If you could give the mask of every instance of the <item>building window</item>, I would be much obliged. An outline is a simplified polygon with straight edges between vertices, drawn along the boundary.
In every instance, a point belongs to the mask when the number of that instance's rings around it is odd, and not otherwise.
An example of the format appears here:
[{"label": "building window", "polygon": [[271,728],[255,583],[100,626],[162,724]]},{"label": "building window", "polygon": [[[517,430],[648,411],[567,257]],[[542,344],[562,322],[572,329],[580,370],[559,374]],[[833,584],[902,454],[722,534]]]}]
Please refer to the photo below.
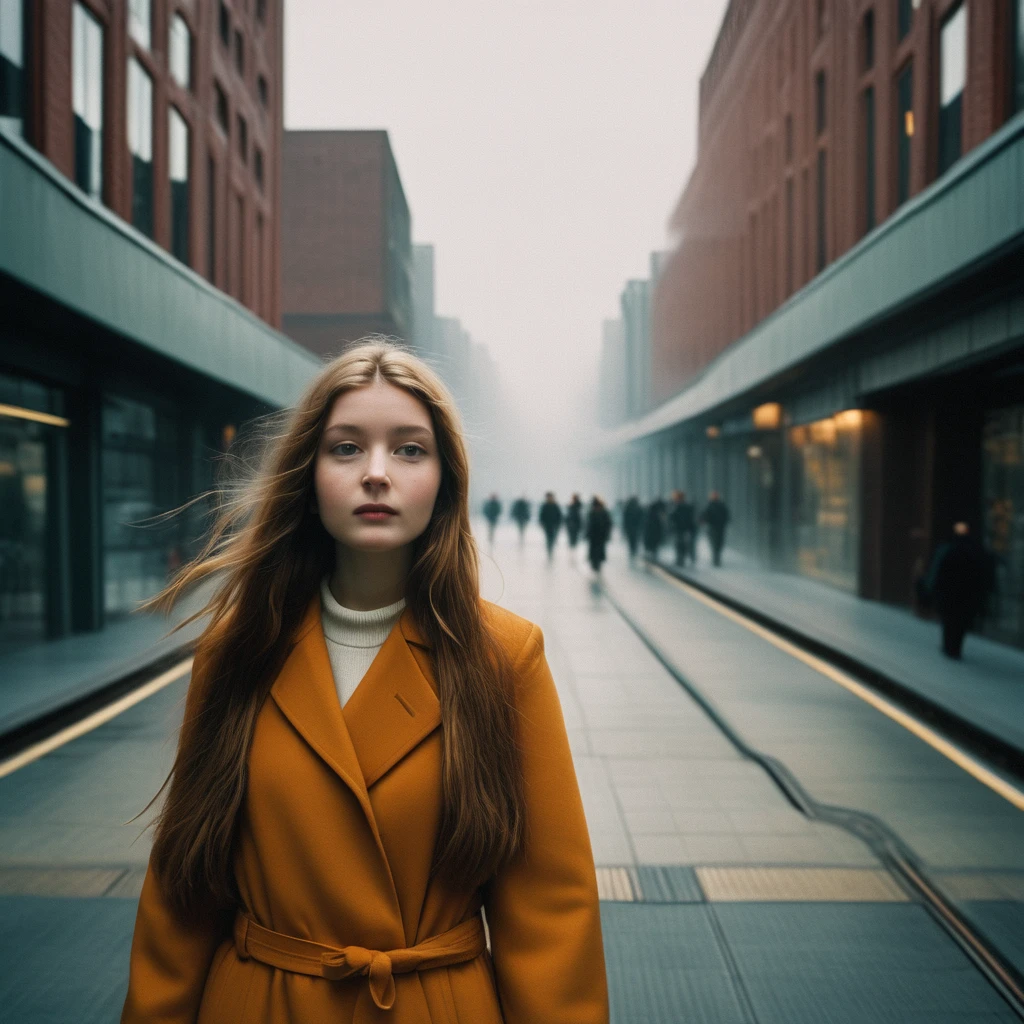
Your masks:
[{"label": "building window", "polygon": [[794,252],[795,230],[795,206],[794,181],[791,176],[786,179],[786,263],[785,267],[786,281],[786,295],[791,295],[794,289]]},{"label": "building window", "polygon": [[235,296],[240,302],[244,302],[245,294],[244,280],[245,264],[244,256],[245,252],[245,212],[244,199],[240,193],[236,197],[236,224],[237,234],[235,254]]},{"label": "building window", "polygon": [[875,99],[873,86],[864,90],[863,99],[864,152],[865,215],[864,220],[865,231],[870,231],[875,225],[875,207],[876,201],[875,190],[876,163],[875,148]]},{"label": "building window", "polygon": [[254,155],[254,172],[257,183],[262,192],[264,188],[264,159],[262,150],[256,148]]},{"label": "building window", "polygon": [[862,67],[865,71],[873,68],[875,61],[875,18],[873,9],[869,9],[864,13],[862,21]]},{"label": "building window", "polygon": [[267,0],[256,0],[256,14],[257,20],[261,23],[265,23],[267,12]]},{"label": "building window", "polygon": [[825,149],[820,149],[817,156],[817,244],[816,248],[817,264],[817,272],[823,270],[827,261],[827,243],[826,230],[827,208],[827,157]]},{"label": "building window", "polygon": [[792,115],[787,114],[785,120],[785,157],[787,165],[792,162],[794,153],[794,138],[793,119]]},{"label": "building window", "polygon": [[175,80],[182,88],[190,89],[192,81],[191,68],[191,33],[183,17],[179,14],[175,14],[171,21],[169,44],[169,61],[171,74]]},{"label": "building window", "polygon": [[229,131],[229,125],[228,102],[227,96],[224,90],[219,83],[214,81],[215,101],[215,109],[217,122],[226,135]]},{"label": "building window", "polygon": [[897,0],[897,37],[900,41],[907,36],[911,29],[913,17],[913,9],[920,0]]},{"label": "building window", "polygon": [[257,80],[257,89],[259,101],[264,108],[268,107],[269,103],[269,90],[267,78],[260,73]]},{"label": "building window", "polygon": [[207,276],[212,284],[216,285],[216,164],[213,156],[208,156],[207,165]]},{"label": "building window", "polygon": [[189,264],[190,164],[190,138],[189,127],[177,109],[171,106],[169,118],[169,167],[171,202],[171,252],[184,263]]},{"label": "building window", "polygon": [[234,60],[237,71],[240,75],[244,75],[245,66],[244,47],[244,38],[240,30],[236,30],[234,34]]},{"label": "building window", "polygon": [[128,62],[128,93],[127,102],[128,120],[127,129],[129,149],[132,157],[132,224],[147,235],[153,235],[153,92],[152,79],[133,56]]},{"label": "building window", "polygon": [[1014,75],[1015,81],[1016,107],[1018,111],[1024,110],[1024,0],[1017,0],[1016,4],[1015,31],[1015,70]]},{"label": "building window", "polygon": [[815,99],[816,121],[816,131],[819,136],[826,130],[827,118],[827,104],[826,75],[824,70],[819,70],[815,77]]},{"label": "building window", "polygon": [[912,142],[914,131],[913,93],[913,64],[909,61],[897,79],[897,122],[896,126],[897,136],[897,184],[896,191],[897,205],[903,204],[910,195]]},{"label": "building window", "polygon": [[827,29],[828,17],[828,7],[827,0],[816,0],[816,32],[819,39],[823,37]]},{"label": "building window", "polygon": [[256,213],[254,256],[254,286],[253,305],[255,312],[259,315],[264,315],[263,304],[263,264],[264,242],[264,218],[261,212]]},{"label": "building window", "polygon": [[237,115],[236,119],[237,123],[238,149],[240,158],[244,162],[248,162],[248,140],[247,123],[241,115]]},{"label": "building window", "polygon": [[222,45],[227,48],[230,44],[231,30],[231,22],[230,13],[224,0],[220,0],[219,9],[219,34]]},{"label": "building window", "polygon": [[91,12],[80,3],[75,3],[73,11],[72,69],[73,119],[76,182],[87,194],[98,200],[102,198],[103,70],[103,28]]},{"label": "building window", "polygon": [[151,45],[151,35],[152,13],[150,0],[129,0],[128,20],[129,24],[129,34],[138,44],[148,50]]},{"label": "building window", "polygon": [[961,4],[943,23],[940,32],[940,70],[939,77],[940,99],[939,106],[938,173],[943,174],[962,154],[962,99],[966,76],[966,38],[967,30],[965,5]]},{"label": "building window", "polygon": [[0,0],[0,126],[16,134],[23,135],[27,105],[28,91],[25,62],[26,42],[25,37],[27,21],[25,15],[25,0]]}]

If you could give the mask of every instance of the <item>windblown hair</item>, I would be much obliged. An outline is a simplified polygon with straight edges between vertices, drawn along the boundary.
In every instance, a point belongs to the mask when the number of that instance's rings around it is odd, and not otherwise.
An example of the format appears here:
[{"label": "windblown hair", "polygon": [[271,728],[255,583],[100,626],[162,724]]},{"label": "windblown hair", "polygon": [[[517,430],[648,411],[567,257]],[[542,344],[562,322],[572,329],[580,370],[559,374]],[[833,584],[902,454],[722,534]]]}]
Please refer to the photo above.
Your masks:
[{"label": "windblown hair", "polygon": [[348,349],[320,370],[280,429],[267,441],[251,477],[223,500],[200,554],[180,570],[166,588],[144,605],[167,610],[197,583],[212,576],[218,585],[210,601],[181,625],[209,613],[210,620],[196,645],[193,669],[175,761],[160,791],[169,790],[157,820],[152,863],[171,902],[185,916],[229,906],[236,898],[232,856],[247,783],[247,764],[257,716],[292,646],[293,636],[324,575],[335,568],[334,542],[310,507],[315,461],[326,419],[338,395],[381,380],[406,390],[429,408],[442,462],[440,487],[428,527],[414,543],[405,597],[416,624],[430,645],[441,707],[443,812],[431,871],[463,886],[481,884],[523,848],[524,793],[511,665],[481,617],[476,546],[468,522],[469,461],[455,404],[444,384],[428,365],[389,339],[370,338]]}]

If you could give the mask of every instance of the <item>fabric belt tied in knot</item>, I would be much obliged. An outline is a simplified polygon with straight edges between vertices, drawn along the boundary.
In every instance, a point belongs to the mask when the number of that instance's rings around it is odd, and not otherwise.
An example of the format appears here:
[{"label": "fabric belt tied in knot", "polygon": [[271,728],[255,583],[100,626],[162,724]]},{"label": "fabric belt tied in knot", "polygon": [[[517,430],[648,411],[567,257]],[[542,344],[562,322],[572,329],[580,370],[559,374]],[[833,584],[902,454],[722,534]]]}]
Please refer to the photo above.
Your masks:
[{"label": "fabric belt tied in knot", "polygon": [[480,913],[445,932],[407,948],[380,951],[352,945],[339,948],[279,933],[258,924],[242,911],[235,918],[234,937],[236,952],[241,959],[252,958],[281,969],[337,981],[359,976],[368,976],[370,994],[377,1008],[389,1011],[395,1000],[394,975],[459,963],[474,959],[486,950],[486,939]]}]

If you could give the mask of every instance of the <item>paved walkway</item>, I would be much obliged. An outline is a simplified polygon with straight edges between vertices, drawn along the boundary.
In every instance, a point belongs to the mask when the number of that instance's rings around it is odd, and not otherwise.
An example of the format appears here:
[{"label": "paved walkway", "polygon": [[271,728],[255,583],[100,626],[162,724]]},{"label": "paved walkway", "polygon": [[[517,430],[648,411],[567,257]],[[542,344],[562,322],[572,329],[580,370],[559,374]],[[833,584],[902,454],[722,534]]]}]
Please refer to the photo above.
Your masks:
[{"label": "paved walkway", "polygon": [[[971,633],[965,642],[962,662],[947,659],[939,650],[940,628],[937,622],[919,618],[907,609],[867,600],[796,574],[770,571],[730,548],[723,554],[723,567],[712,567],[709,549],[702,541],[696,566],[683,569],[684,578],[758,612],[884,674],[962,718],[995,735],[1024,752],[1024,651]],[[661,553],[662,563],[669,569],[671,554],[667,546]]]}]

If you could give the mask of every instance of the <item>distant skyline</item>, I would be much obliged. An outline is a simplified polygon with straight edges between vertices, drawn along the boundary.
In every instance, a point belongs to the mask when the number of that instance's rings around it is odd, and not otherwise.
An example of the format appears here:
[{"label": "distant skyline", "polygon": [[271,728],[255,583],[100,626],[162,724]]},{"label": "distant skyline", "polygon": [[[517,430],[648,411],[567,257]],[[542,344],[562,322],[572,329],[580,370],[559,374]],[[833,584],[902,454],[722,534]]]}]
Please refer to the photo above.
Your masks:
[{"label": "distant skyline", "polygon": [[[594,388],[603,320],[618,315],[618,297],[628,278],[648,277],[650,252],[668,246],[667,224],[696,156],[698,82],[726,6],[726,0],[689,4],[676,0],[648,0],[642,7],[622,0],[525,0],[501,6],[458,0],[430,6],[410,0],[285,3],[285,123],[287,128],[386,128],[412,214],[413,240],[435,245],[437,313],[458,317],[475,339],[489,346],[510,392],[520,398],[540,432],[571,433],[587,388]],[[553,450],[547,473],[556,471],[560,456]]]}]

